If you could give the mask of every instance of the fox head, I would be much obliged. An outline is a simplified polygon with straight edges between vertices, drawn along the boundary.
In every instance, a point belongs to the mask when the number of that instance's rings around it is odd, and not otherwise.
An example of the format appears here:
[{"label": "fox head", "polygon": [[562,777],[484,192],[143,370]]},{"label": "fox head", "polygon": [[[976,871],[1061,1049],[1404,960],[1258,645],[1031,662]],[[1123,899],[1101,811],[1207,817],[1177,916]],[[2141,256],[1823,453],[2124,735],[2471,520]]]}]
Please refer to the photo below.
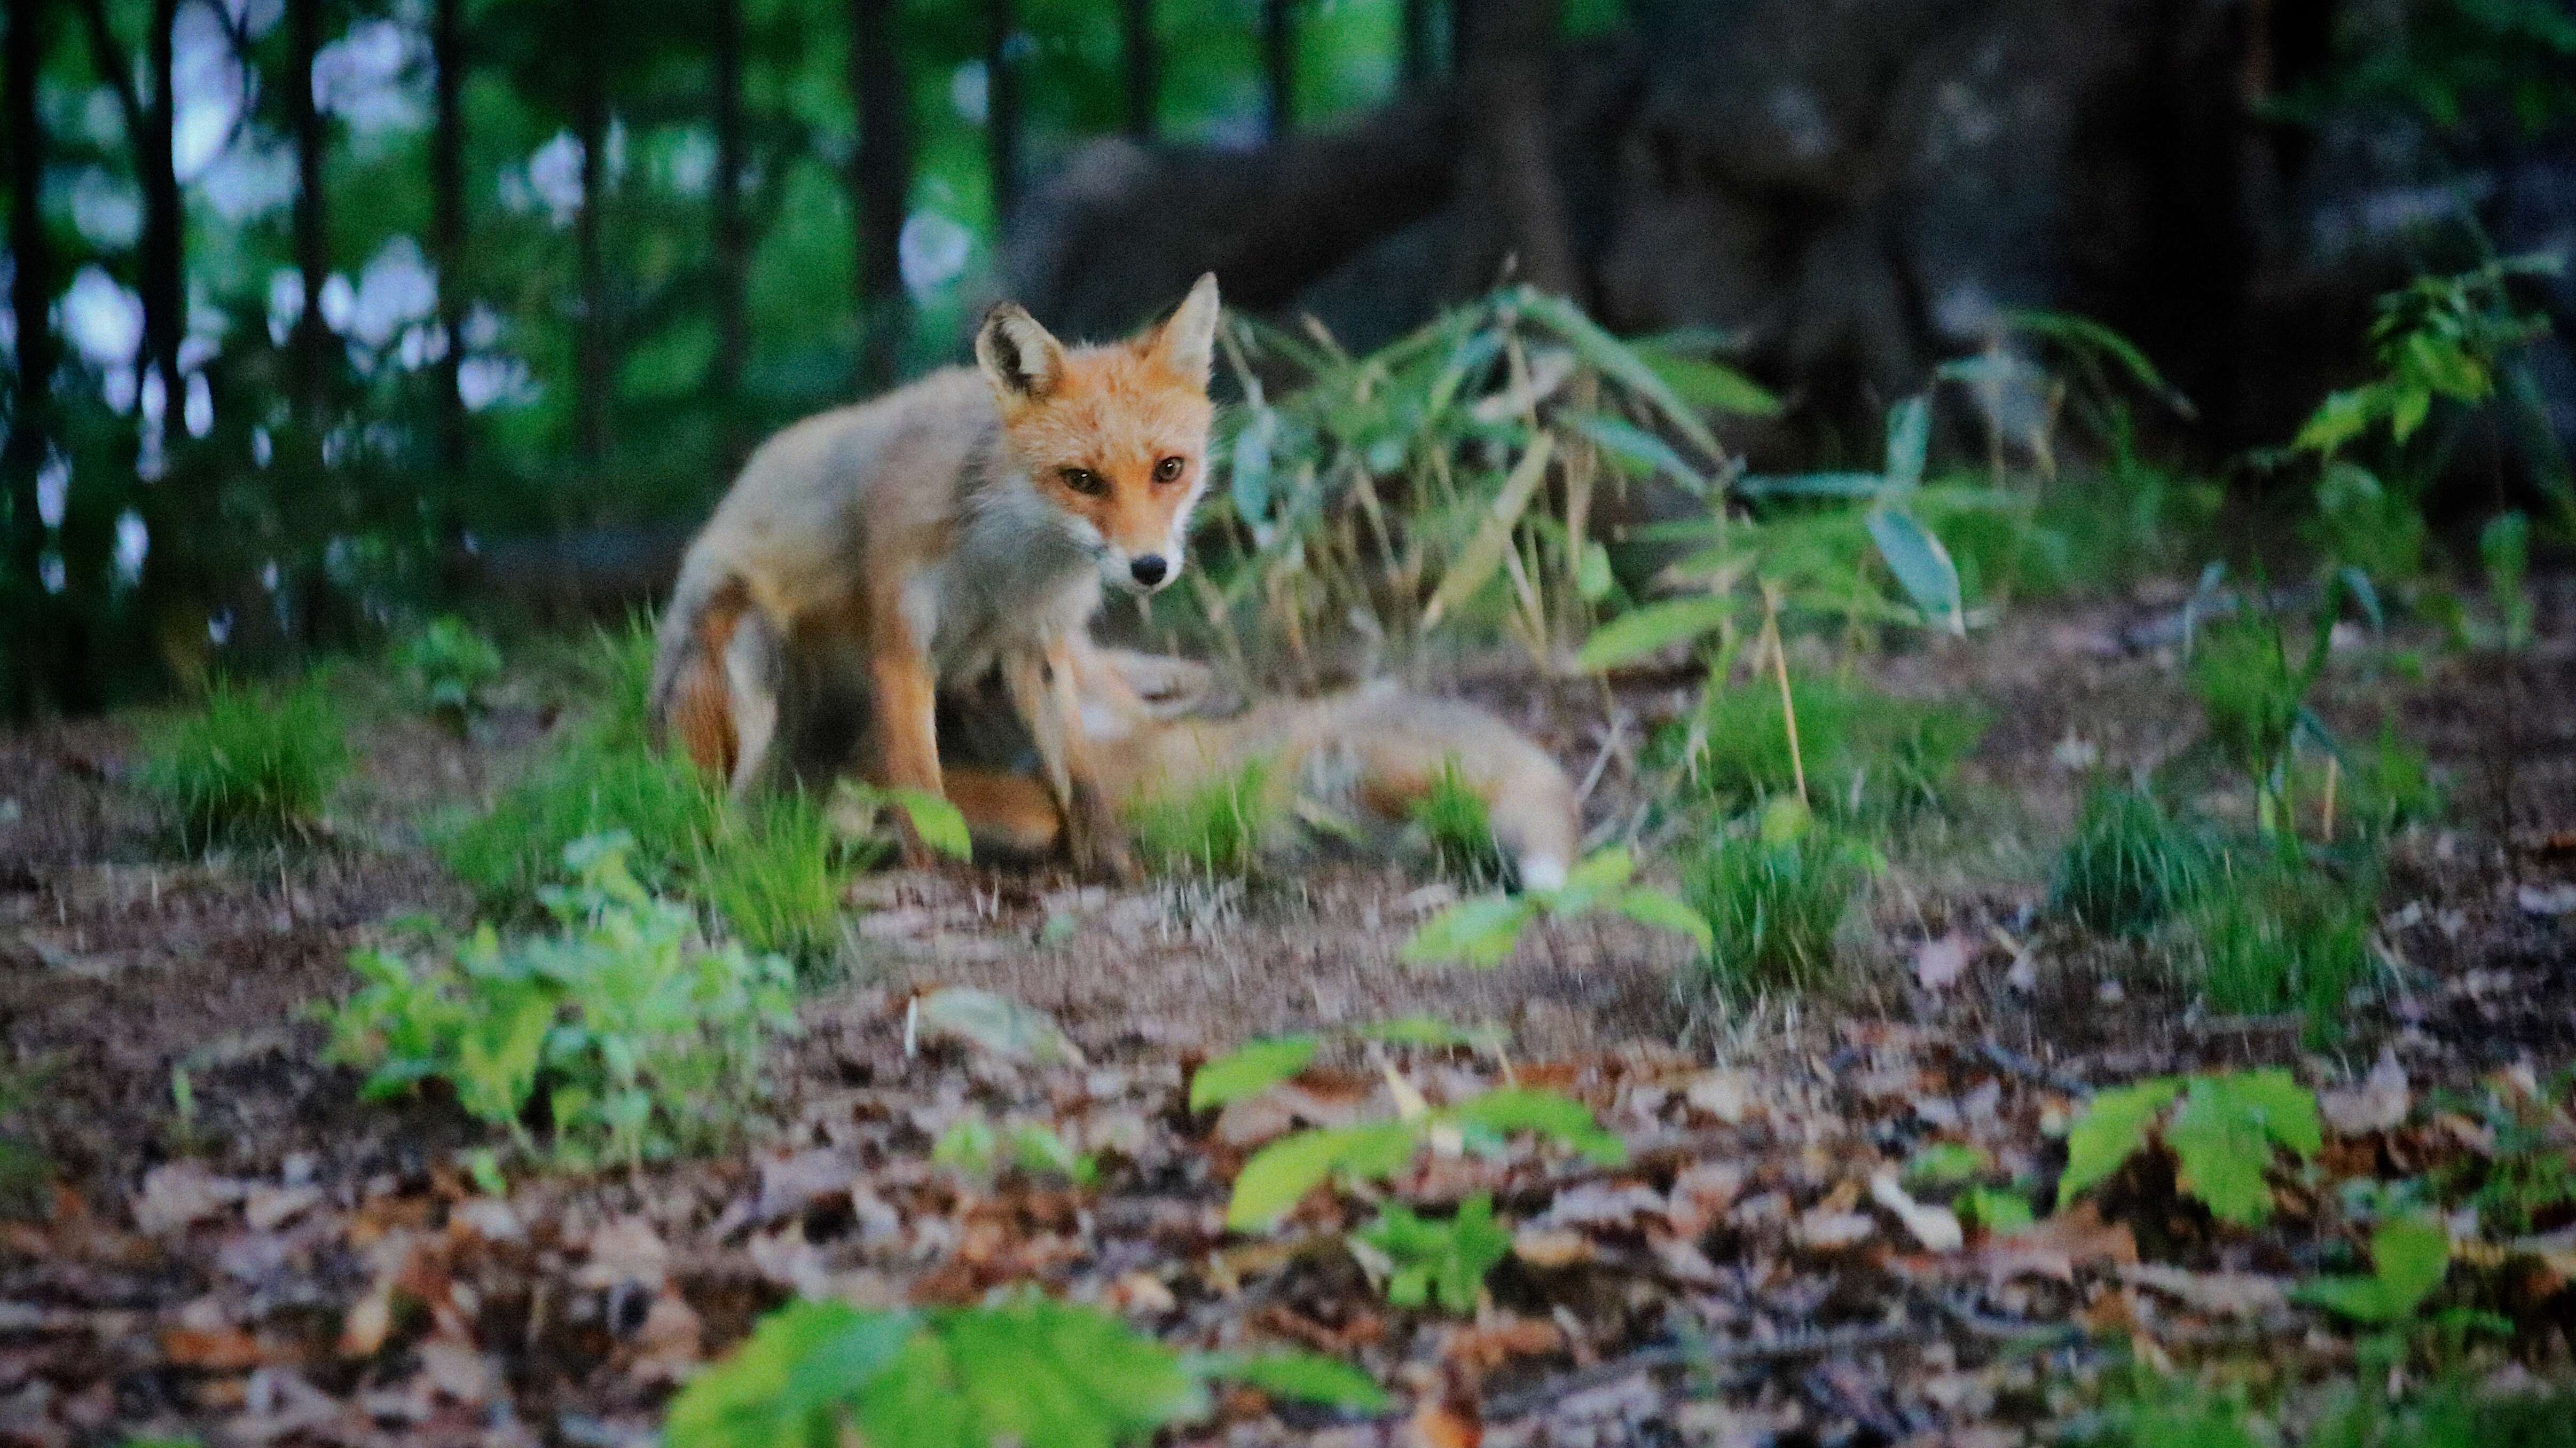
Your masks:
[{"label": "fox head", "polygon": [[1171,317],[1126,342],[1068,349],[1016,303],[997,306],[981,324],[975,342],[976,358],[998,401],[1004,450],[1071,541],[1094,560],[1106,585],[1133,592],[1154,592],[1178,576],[1190,515],[1206,484],[1206,454],[1213,409],[1207,395],[1219,309],[1216,278],[1204,274]]}]

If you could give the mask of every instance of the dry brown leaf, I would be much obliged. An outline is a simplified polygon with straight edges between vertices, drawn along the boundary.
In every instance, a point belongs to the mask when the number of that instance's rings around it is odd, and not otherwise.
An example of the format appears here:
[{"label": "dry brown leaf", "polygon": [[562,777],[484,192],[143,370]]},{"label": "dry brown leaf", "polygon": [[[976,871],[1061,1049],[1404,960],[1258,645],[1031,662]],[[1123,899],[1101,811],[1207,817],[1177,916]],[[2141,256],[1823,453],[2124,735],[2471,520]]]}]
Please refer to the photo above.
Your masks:
[{"label": "dry brown leaf", "polygon": [[1589,1260],[1593,1254],[1593,1243],[1587,1235],[1577,1230],[1560,1228],[1550,1229],[1533,1224],[1523,1226],[1514,1233],[1513,1253],[1524,1262],[1542,1269],[1558,1269]]},{"label": "dry brown leaf", "polygon": [[1931,1206],[1916,1201],[1904,1190],[1894,1170],[1883,1170],[1873,1176],[1869,1187],[1872,1200],[1895,1216],[1924,1247],[1936,1254],[1959,1251],[1964,1246],[1964,1232],[1955,1214],[1946,1207]]},{"label": "dry brown leaf", "polygon": [[1918,984],[1927,991],[1942,992],[1954,987],[1964,976],[1976,953],[1971,941],[1963,934],[1954,933],[1923,941],[1914,952],[1913,971]]},{"label": "dry brown leaf", "polygon": [[1692,1109],[1728,1125],[1739,1125],[1754,1109],[1754,1094],[1749,1074],[1739,1070],[1711,1070],[1693,1079],[1684,1089],[1684,1099]]},{"label": "dry brown leaf", "polygon": [[220,1373],[245,1371],[261,1364],[266,1358],[260,1342],[251,1334],[238,1326],[226,1325],[209,1328],[176,1325],[163,1329],[159,1335],[161,1351],[170,1364],[181,1368]]},{"label": "dry brown leaf", "polygon": [[2352,1088],[2331,1088],[2318,1093],[2318,1108],[2328,1124],[2340,1135],[2355,1136],[2394,1129],[2405,1121],[2413,1101],[2408,1078],[2391,1047],[2384,1047],[2377,1062],[2362,1083]]},{"label": "dry brown leaf", "polygon": [[2287,1306],[2287,1286],[2281,1279],[2241,1272],[2197,1272],[2155,1263],[2134,1263],[2121,1266],[2118,1273],[2124,1282],[2156,1292],[2194,1310],[2218,1316],[2242,1318],[2261,1317]]},{"label": "dry brown leaf", "polygon": [[1748,1174],[1741,1164],[1730,1162],[1698,1162],[1676,1174],[1663,1211],[1675,1233],[1686,1239],[1696,1240],[1726,1212],[1740,1194]]},{"label": "dry brown leaf", "polygon": [[2089,1200],[2056,1214],[2019,1233],[1989,1239],[1975,1259],[1990,1281],[1999,1286],[2019,1276],[2037,1275],[2071,1283],[2077,1270],[2100,1265],[2127,1266],[2139,1261],[2134,1236],[2126,1225],[2105,1223]]},{"label": "dry brown leaf", "polygon": [[216,1216],[243,1200],[250,1190],[250,1183],[215,1176],[198,1162],[182,1161],[157,1166],[147,1173],[132,1207],[136,1227],[147,1235],[162,1236]]}]

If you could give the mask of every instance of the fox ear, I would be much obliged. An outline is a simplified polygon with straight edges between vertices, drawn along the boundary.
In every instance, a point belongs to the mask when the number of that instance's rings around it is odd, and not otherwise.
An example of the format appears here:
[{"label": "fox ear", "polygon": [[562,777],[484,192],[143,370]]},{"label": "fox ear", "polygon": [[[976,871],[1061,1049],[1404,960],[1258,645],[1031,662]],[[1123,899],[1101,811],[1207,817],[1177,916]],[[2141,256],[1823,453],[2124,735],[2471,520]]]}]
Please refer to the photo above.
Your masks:
[{"label": "fox ear", "polygon": [[1177,376],[1204,388],[1210,377],[1220,308],[1217,279],[1212,272],[1203,274],[1173,314],[1145,340],[1145,349]]},{"label": "fox ear", "polygon": [[1065,354],[1062,345],[1020,305],[1005,302],[990,310],[976,334],[974,349],[980,369],[1003,400],[1039,401],[1053,392],[1064,376]]}]

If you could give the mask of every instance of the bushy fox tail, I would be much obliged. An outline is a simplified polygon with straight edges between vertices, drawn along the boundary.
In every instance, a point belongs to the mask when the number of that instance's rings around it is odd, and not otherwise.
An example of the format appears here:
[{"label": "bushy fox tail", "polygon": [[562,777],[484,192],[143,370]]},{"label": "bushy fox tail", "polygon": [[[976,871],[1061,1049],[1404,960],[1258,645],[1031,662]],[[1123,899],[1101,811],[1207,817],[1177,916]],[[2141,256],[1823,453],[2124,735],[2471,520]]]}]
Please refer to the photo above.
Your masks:
[{"label": "bushy fox tail", "polygon": [[[1444,778],[1453,777],[1485,804],[1494,839],[1524,887],[1552,888],[1562,883],[1578,846],[1579,814],[1572,782],[1545,751],[1493,715],[1466,703],[1420,697],[1384,685],[1311,701],[1272,701],[1226,718],[1187,712],[1192,700],[1160,704],[1174,660],[1098,650],[1111,689],[1123,684],[1150,701],[1146,707],[1090,710],[1096,766],[1112,796],[1127,807],[1231,779],[1258,761],[1280,805],[1308,803],[1335,815],[1401,828]],[[1053,844],[1058,826],[1051,800],[1035,780],[1008,774],[952,769],[948,789],[979,840],[1016,851],[1041,853]],[[1100,691],[1085,677],[1086,704]]]},{"label": "bushy fox tail", "polygon": [[686,567],[659,624],[648,714],[660,742],[678,747],[701,769],[719,779],[734,780],[745,756],[745,724],[754,722],[764,707],[774,723],[775,696],[756,697],[736,675],[755,641],[743,628],[751,607],[748,591],[738,577]]}]

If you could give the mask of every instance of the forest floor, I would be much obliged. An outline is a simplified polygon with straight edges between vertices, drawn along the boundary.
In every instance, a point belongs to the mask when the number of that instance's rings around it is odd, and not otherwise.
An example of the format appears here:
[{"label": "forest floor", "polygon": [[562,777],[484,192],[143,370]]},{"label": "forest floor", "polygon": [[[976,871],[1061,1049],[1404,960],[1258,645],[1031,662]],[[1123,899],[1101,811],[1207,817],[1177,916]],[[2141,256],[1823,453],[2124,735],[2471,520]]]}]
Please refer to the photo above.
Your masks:
[{"label": "forest floor", "polygon": [[[1544,922],[1499,969],[1404,965],[1398,947],[1455,889],[1416,869],[1337,860],[1238,885],[1085,886],[1056,875],[965,867],[863,876],[852,891],[850,969],[806,997],[770,1116],[719,1157],[586,1176],[513,1168],[506,1196],[485,1193],[458,1160],[480,1131],[450,1100],[361,1103],[356,1072],[322,1064],[322,1007],[352,990],[347,956],[408,912],[467,923],[473,902],[420,840],[430,812],[488,798],[562,722],[536,685],[470,743],[393,708],[360,710],[356,772],[316,844],[190,859],[134,789],[135,721],[79,722],[0,739],[0,1033],[15,1094],[4,1122],[40,1181],[0,1221],[0,1443],[651,1443],[671,1388],[793,1292],[870,1303],[975,1301],[1012,1282],[1106,1305],[1175,1346],[1300,1345],[1354,1361],[1396,1394],[1382,1418],[1283,1404],[1234,1388],[1182,1442],[1471,1443],[1499,1444],[2037,1442],[2117,1399],[2121,1367],[2235,1359],[2262,1390],[2294,1394],[2354,1373],[2356,1333],[2288,1294],[2296,1282],[2365,1266],[2353,1182],[2501,1180],[2514,1129],[2566,1164],[2576,1017],[2576,608],[2564,587],[2544,597],[2539,645],[2514,663],[2430,653],[2419,676],[2338,672],[2322,712],[2364,735],[2389,714],[2450,784],[2448,817],[2395,838],[2370,987],[2328,1049],[2304,1046],[2299,1019],[2214,1017],[2142,947],[2098,940],[2050,918],[2049,871],[2084,791],[2083,759],[2127,771],[2190,749],[2201,726],[2169,652],[2121,642],[2148,603],[2023,608],[1989,634],[1861,663],[1890,692],[1980,701],[1992,721],[1950,810],[1906,828],[1846,937],[1846,988],[1728,1008],[1697,982],[1687,942],[1610,916]],[[1226,1189],[1250,1150],[1289,1127],[1395,1115],[1401,1093],[1452,1101],[1503,1078],[1579,1096],[1628,1147],[1617,1168],[1524,1147],[1498,1157],[1432,1152],[1388,1188],[1420,1209],[1491,1191],[1515,1241],[1472,1317],[1390,1307],[1334,1227],[1366,1213],[1319,1195],[1270,1236],[1227,1233]],[[2279,1065],[2326,1093],[2326,1149],[2273,1175],[2279,1211],[2257,1230],[2216,1224],[2153,1153],[2025,1234],[1926,1230],[1892,1176],[1942,1141],[1967,1146],[1989,1180],[2046,1186],[2088,1092],[2145,1075]],[[2498,1315],[2480,1374],[2566,1381],[2576,1312],[2576,1200],[2542,1196],[2522,1221],[2451,1224],[2476,1239],[2442,1300]],[[1689,698],[1682,677],[1601,686],[1482,674],[1469,692],[1549,744],[1588,790],[1587,821],[1625,819],[1640,796],[1636,742]],[[1216,1113],[1186,1109],[1187,1072],[1248,1038],[1420,1015],[1498,1030],[1498,1050],[1371,1049],[1342,1036],[1297,1080]],[[992,990],[1053,1017],[1081,1059],[1031,1060],[906,1029],[919,993],[957,984]],[[1094,1183],[934,1164],[932,1145],[973,1117],[1044,1124],[1103,1164]]]}]

